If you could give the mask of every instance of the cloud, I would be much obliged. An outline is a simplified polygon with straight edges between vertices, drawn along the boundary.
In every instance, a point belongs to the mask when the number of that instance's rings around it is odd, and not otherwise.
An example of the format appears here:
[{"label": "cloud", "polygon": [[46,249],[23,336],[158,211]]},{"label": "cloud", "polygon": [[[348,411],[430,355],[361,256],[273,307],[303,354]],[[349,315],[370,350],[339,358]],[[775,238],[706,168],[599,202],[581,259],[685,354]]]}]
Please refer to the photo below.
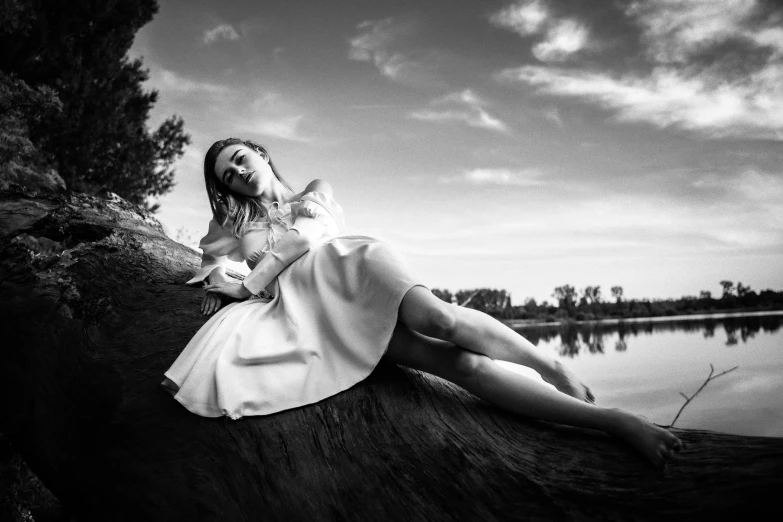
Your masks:
[{"label": "cloud", "polygon": [[239,39],[239,35],[231,24],[222,24],[204,32],[203,39],[204,44],[208,45],[220,40],[225,40],[234,41]]},{"label": "cloud", "polygon": [[160,73],[156,75],[158,80],[156,87],[166,92],[173,92],[186,94],[190,94],[200,92],[218,94],[231,92],[230,88],[226,86],[212,83],[193,80],[166,69],[159,69]]},{"label": "cloud", "polygon": [[[599,69],[555,67],[551,62],[561,62],[577,51],[590,46],[586,28],[575,21],[548,17],[535,27],[536,35],[546,29],[546,38],[533,46],[533,54],[548,65],[529,65],[503,70],[495,77],[531,85],[544,94],[577,98],[614,112],[618,121],[650,123],[660,128],[673,127],[697,132],[709,138],[739,137],[743,138],[783,140],[783,30],[781,13],[769,13],[769,4],[756,0],[646,0],[632,2],[625,10],[625,15],[641,29],[642,58],[647,61],[640,68],[643,72],[621,74]],[[539,1],[515,3],[517,8],[535,6],[540,10],[547,10]]]},{"label": "cloud", "polygon": [[410,118],[419,120],[444,123],[457,121],[465,123],[470,126],[477,127],[499,132],[505,132],[509,130],[506,124],[486,111],[483,107],[486,103],[474,94],[469,88],[460,92],[456,92],[434,100],[431,104],[439,108],[436,109],[422,109],[409,114]]},{"label": "cloud", "polygon": [[699,189],[721,189],[736,199],[743,199],[751,203],[759,204],[774,203],[780,210],[778,222],[783,226],[783,173],[776,174],[757,170],[749,167],[738,174],[726,179],[713,174],[704,175],[700,176],[692,182],[693,186]]},{"label": "cloud", "polygon": [[[699,132],[710,138],[736,137],[783,140],[783,29],[775,25],[776,17],[764,16],[759,0],[649,0],[630,4],[625,13],[642,28],[643,51],[648,61],[647,72],[623,75],[595,70],[538,66],[526,66],[504,70],[497,77],[535,86],[541,93],[579,98],[615,112],[617,120],[647,122],[662,128],[673,127]],[[741,45],[753,59],[738,65],[732,53],[718,52],[716,45]],[[557,57],[556,46],[544,51]]]},{"label": "cloud", "polygon": [[711,225],[710,235],[728,244],[754,246],[779,246],[783,240],[783,173],[762,172],[751,167],[727,178],[714,175],[703,175],[692,182],[694,187],[708,191],[721,190],[719,210],[724,219],[719,219],[720,226]]},{"label": "cloud", "polygon": [[543,114],[546,119],[551,121],[560,127],[564,125],[557,107],[551,107],[544,110]]},{"label": "cloud", "polygon": [[291,141],[306,142],[312,141],[311,139],[300,135],[298,128],[303,118],[303,115],[299,115],[275,119],[267,118],[262,119],[258,124],[254,126],[251,130],[266,136],[278,138]]},{"label": "cloud", "polygon": [[382,20],[361,22],[356,28],[362,31],[350,41],[349,58],[353,60],[370,62],[374,64],[384,76],[394,79],[401,79],[405,74],[417,64],[402,53],[389,51],[389,47],[401,36],[409,30],[409,25],[399,23],[393,18],[387,18]]},{"label": "cloud", "polygon": [[632,2],[625,12],[642,27],[648,55],[658,62],[684,62],[691,56],[711,46],[733,39],[745,40],[759,46],[768,47],[783,53],[783,31],[773,19],[759,27],[756,20],[761,13],[762,5],[756,0],[647,0]]},{"label": "cloud", "polygon": [[490,18],[490,22],[494,25],[498,27],[509,29],[524,37],[538,33],[543,27],[549,15],[548,11],[543,3],[538,0],[522,0],[506,7],[494,14]]},{"label": "cloud", "polygon": [[700,132],[708,137],[717,138],[728,136],[783,140],[783,64],[777,64],[733,82],[696,71],[657,67],[647,76],[616,76],[606,73],[535,66],[525,66],[501,72],[500,77],[517,81],[537,87],[539,92],[553,95],[577,97],[615,111],[618,120],[649,122],[661,128],[672,126]]},{"label": "cloud", "polygon": [[545,40],[535,45],[532,49],[533,55],[541,61],[546,62],[559,62],[564,61],[573,54],[587,46],[588,31],[585,26],[574,20],[561,20],[552,24],[547,31]]},{"label": "cloud", "polygon": [[437,179],[439,182],[448,184],[458,182],[465,182],[476,185],[526,186],[526,187],[542,185],[543,183],[541,179],[542,172],[536,169],[530,169],[514,170],[506,168],[479,168],[466,171],[462,175],[453,176],[443,176]]},{"label": "cloud", "polygon": [[588,46],[588,31],[585,25],[573,19],[556,18],[551,15],[547,6],[540,0],[521,0],[497,12],[490,17],[490,23],[498,27],[511,30],[523,37],[543,34],[544,39],[533,46],[532,53],[539,60],[545,62],[561,62],[567,60],[570,56]]}]

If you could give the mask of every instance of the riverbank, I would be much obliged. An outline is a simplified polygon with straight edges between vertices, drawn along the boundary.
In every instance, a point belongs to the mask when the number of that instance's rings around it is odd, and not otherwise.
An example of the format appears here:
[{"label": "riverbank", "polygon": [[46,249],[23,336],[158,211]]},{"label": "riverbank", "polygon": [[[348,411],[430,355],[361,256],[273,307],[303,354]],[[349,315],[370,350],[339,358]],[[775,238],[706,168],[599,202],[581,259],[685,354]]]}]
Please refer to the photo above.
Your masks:
[{"label": "riverbank", "polygon": [[592,320],[569,320],[543,321],[536,319],[503,319],[502,322],[512,328],[517,328],[543,326],[556,326],[562,324],[600,324],[609,325],[616,324],[670,322],[711,319],[722,319],[734,317],[752,317],[778,315],[783,315],[783,310],[774,310],[770,311],[758,311],[718,313],[695,314],[668,316],[642,317],[630,318],[615,318]]}]

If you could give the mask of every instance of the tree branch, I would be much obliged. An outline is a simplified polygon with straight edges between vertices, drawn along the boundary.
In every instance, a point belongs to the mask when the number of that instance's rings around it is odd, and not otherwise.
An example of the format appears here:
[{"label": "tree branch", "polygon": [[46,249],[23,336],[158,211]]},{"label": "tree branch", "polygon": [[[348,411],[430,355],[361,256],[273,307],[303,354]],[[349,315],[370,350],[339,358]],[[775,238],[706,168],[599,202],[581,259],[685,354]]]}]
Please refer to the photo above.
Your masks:
[{"label": "tree branch", "polygon": [[685,408],[705,387],[710,381],[726,374],[737,369],[738,365],[717,375],[713,376],[714,368],[712,364],[710,364],[711,371],[708,377],[697,391],[690,397],[689,397],[682,392],[679,394],[686,399],[686,401],[677,413],[670,425],[672,428],[682,412]]}]

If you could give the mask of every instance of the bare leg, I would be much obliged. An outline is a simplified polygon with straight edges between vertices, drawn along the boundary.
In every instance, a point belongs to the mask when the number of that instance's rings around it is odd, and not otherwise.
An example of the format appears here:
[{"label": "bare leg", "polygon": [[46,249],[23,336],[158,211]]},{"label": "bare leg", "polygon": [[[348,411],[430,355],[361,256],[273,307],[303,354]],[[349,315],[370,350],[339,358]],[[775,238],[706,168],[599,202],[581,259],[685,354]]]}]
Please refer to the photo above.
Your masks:
[{"label": "bare leg", "polygon": [[537,371],[545,381],[555,386],[559,391],[576,398],[590,402],[594,402],[594,396],[587,386],[583,384],[562,364],[539,350],[525,338],[502,323],[482,312],[446,303],[436,297],[424,287],[414,287],[405,296],[400,306],[400,320],[410,328],[427,336],[447,341],[471,351],[483,354],[491,358],[525,365]]},{"label": "bare leg", "polygon": [[386,355],[390,361],[430,373],[448,380],[464,388],[475,395],[511,412],[547,421],[581,427],[601,430],[624,439],[638,450],[656,466],[661,466],[673,451],[680,451],[682,444],[676,436],[638,416],[622,410],[597,407],[553,390],[526,377],[501,367],[484,355],[463,349],[446,342],[424,336],[398,324]]}]

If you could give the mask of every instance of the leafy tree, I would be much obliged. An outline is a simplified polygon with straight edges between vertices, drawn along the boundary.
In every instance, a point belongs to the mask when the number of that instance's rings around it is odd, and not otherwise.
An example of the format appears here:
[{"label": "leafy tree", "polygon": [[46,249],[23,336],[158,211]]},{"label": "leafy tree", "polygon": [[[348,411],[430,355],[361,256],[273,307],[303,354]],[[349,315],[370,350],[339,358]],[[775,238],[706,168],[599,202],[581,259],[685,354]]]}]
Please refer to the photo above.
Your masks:
[{"label": "leafy tree", "polygon": [[751,290],[750,286],[746,286],[744,285],[740,282],[738,282],[736,288],[736,292],[738,297],[744,297],[749,294]]},{"label": "leafy tree", "polygon": [[62,105],[53,90],[47,87],[31,88],[28,84],[17,77],[0,72],[0,186],[5,187],[11,184],[24,185],[34,190],[61,190],[65,188],[64,182],[52,167],[50,156],[36,147],[31,141],[29,136],[28,121],[37,121],[48,114],[59,113],[62,109]]},{"label": "leafy tree", "polygon": [[157,91],[143,91],[142,84],[149,77],[140,60],[131,60],[126,57],[136,31],[152,19],[158,8],[156,0],[119,1],[71,0],[3,0],[4,7],[0,23],[0,46],[4,51],[0,57],[0,70],[16,74],[30,86],[47,85],[54,89],[63,105],[62,113],[29,122],[31,140],[40,149],[48,151],[71,190],[93,191],[104,187],[136,203],[143,203],[147,197],[163,194],[172,188],[174,174],[170,167],[191,140],[184,132],[182,120],[174,116],[166,120],[157,130],[150,132],[146,125],[149,112],[157,99]]},{"label": "leafy tree", "polygon": [[731,296],[733,292],[734,288],[734,285],[732,281],[725,280],[721,280],[720,284],[723,288],[723,298],[726,298]]},{"label": "leafy tree", "polygon": [[618,303],[618,304],[622,301],[623,293],[623,288],[620,286],[612,286],[611,291],[612,297],[616,299],[616,303]]},{"label": "leafy tree", "polygon": [[456,297],[457,301],[460,305],[479,310],[494,316],[504,316],[511,307],[511,298],[509,293],[505,290],[500,290],[484,288],[469,290],[461,290],[456,293]]},{"label": "leafy tree", "polygon": [[570,285],[564,285],[555,288],[552,295],[558,302],[561,309],[569,310],[574,308],[575,302],[577,295],[576,289]]},{"label": "leafy tree", "polygon": [[600,286],[586,286],[582,291],[583,296],[582,298],[586,304],[595,304],[600,302],[601,296]]},{"label": "leafy tree", "polygon": [[433,288],[431,291],[435,296],[446,302],[451,303],[453,297],[451,292],[443,289]]},{"label": "leafy tree", "polygon": [[705,299],[707,300],[712,298],[711,292],[709,291],[704,290],[700,292],[699,299]]}]

